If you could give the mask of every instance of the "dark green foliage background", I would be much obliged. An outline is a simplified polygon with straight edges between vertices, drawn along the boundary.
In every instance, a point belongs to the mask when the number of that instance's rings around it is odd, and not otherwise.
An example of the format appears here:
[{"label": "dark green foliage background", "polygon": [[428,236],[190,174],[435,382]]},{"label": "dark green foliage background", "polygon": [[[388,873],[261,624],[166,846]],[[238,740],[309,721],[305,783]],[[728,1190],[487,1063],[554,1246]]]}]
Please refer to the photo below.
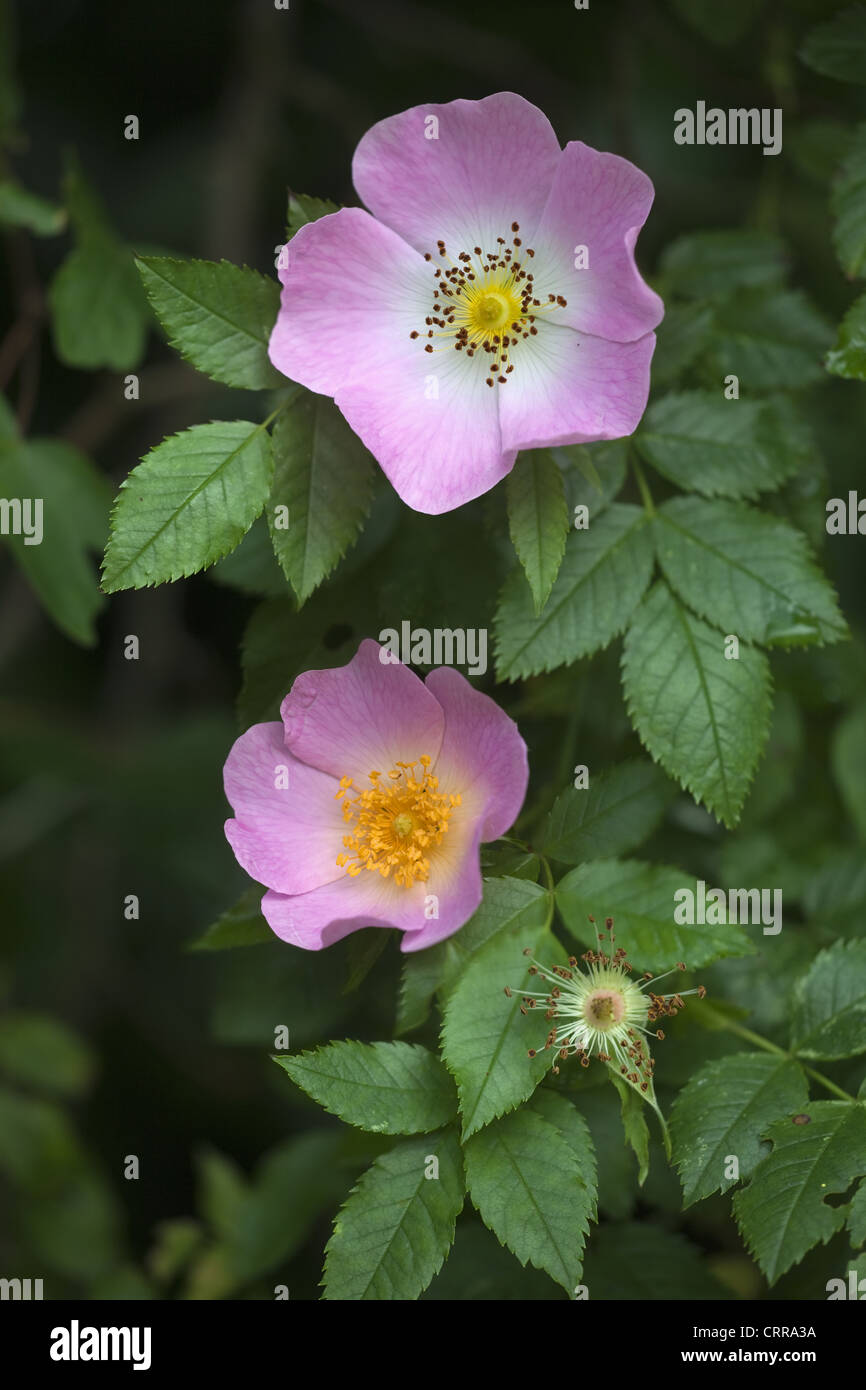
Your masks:
[{"label": "dark green foliage background", "polygon": [[[259,520],[233,559],[177,584],[116,594],[81,621],[96,624],[90,648],[67,639],[49,619],[5,548],[0,572],[0,1275],[45,1275],[47,1297],[270,1297],[281,1282],[299,1299],[316,1298],[332,1217],[361,1173],[392,1141],[340,1125],[305,1097],[268,1058],[277,1024],[289,1026],[293,1052],[337,1038],[383,1039],[393,1035],[401,974],[394,940],[374,959],[363,935],[315,956],[267,940],[249,949],[191,953],[188,948],[248,886],[223,839],[222,761],[240,725],[268,716],[297,670],[348,659],[360,638],[409,616],[415,625],[489,627],[513,561],[504,488],[446,518],[410,515],[377,479],[372,515],[358,544],[297,615]],[[820,949],[864,935],[866,816],[866,539],[824,536],[824,501],[862,486],[866,388],[823,371],[822,356],[858,294],[848,244],[833,245],[840,193],[830,179],[866,109],[866,88],[818,74],[796,58],[805,34],[837,10],[825,0],[595,0],[580,14],[568,2],[483,5],[382,0],[295,0],[285,14],[267,0],[13,5],[21,106],[8,158],[30,191],[76,211],[72,150],[114,229],[98,253],[124,284],[124,243],[143,256],[222,258],[273,276],[274,249],[284,238],[286,189],[351,203],[351,150],[373,121],[414,104],[512,88],[544,107],[559,135],[628,156],[653,177],[657,201],[638,246],[640,264],[669,302],[653,376],[655,391],[712,390],[737,365],[750,306],[724,298],[713,325],[673,243],[691,231],[750,228],[784,243],[781,279],[815,306],[777,305],[783,365],[751,362],[761,390],[797,386],[799,410],[816,443],[805,469],[764,505],[806,533],[839,595],[851,641],[771,653],[775,722],[739,826],[728,831],[671,782],[639,858],[721,885],[782,887],[786,927],[777,939],[751,932],[758,953],[710,965],[700,978],[767,1040],[788,1047],[794,985]],[[1,286],[4,326],[23,314],[13,286],[28,286],[39,319],[38,386],[13,385],[10,398],[33,438],[59,437],[91,457],[109,485],[69,520],[74,564],[106,536],[108,497],[159,440],[207,420],[263,418],[261,398],[199,376],[169,348],[133,282],[118,360],[92,368],[93,344],[55,340],[41,297],[73,244],[69,237],[10,234]],[[579,1095],[599,1156],[600,1210],[582,1273],[594,1297],[765,1297],[770,1287],[742,1243],[726,1193],[688,1206],[655,1138],[642,1188],[611,1087],[587,1085]],[[642,754],[621,690],[619,641],[600,654],[527,680],[517,661],[482,682],[518,721],[530,748],[531,790],[519,831],[532,840],[579,762],[600,772]],[[565,1298],[562,1289],[500,1248],[467,1203],[448,1262],[424,1298]],[[716,106],[784,107],[784,152],[675,146],[672,112],[701,100]],[[745,1049],[729,1031],[697,1028],[687,1009],[658,1057],[659,1094],[664,1111],[700,1066]],[[818,1297],[851,1257],[837,1234],[774,1283],[773,1298]],[[842,1045],[820,1069],[855,1095],[865,1066]],[[141,400],[124,402],[119,379],[140,369]],[[535,610],[526,584],[513,599],[529,623]],[[123,140],[123,117],[140,116],[141,140]],[[122,659],[128,633],[141,640],[140,661]],[[140,896],[140,920],[124,920],[125,895]],[[630,474],[617,503],[642,504]],[[139,1181],[122,1177],[127,1154],[141,1159]],[[652,474],[656,504],[676,490]],[[654,416],[640,455],[653,464]],[[432,1019],[412,1039],[437,1045]],[[442,1137],[407,1140],[423,1155]],[[572,501],[594,493],[580,477]],[[530,1135],[542,1121],[521,1110]]]}]

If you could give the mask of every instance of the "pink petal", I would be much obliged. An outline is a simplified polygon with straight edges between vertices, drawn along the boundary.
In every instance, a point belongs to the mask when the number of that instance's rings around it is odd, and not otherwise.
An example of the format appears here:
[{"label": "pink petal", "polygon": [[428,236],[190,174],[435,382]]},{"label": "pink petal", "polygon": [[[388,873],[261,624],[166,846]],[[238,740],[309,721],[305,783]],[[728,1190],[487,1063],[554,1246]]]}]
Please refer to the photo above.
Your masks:
[{"label": "pink petal", "polygon": [[395,358],[425,358],[422,346],[408,337],[413,330],[422,330],[432,302],[432,271],[421,255],[362,209],[345,209],[302,227],[287,245],[287,265],[279,270],[283,286],[280,311],[269,343],[269,356],[276,367],[287,376],[317,392],[333,396],[344,383],[356,377],[374,388],[378,363]]},{"label": "pink petal", "polygon": [[346,876],[302,895],[288,896],[269,891],[262,900],[262,912],[274,932],[286,942],[311,950],[318,950],[333,944],[355,931],[369,926],[394,927],[406,931],[425,926],[424,907],[425,888],[422,883],[406,889],[372,871],[366,870],[356,877]]},{"label": "pink petal", "polygon": [[[282,893],[305,893],[344,874],[336,864],[345,831],[340,802],[335,799],[338,784],[334,777],[298,761],[286,748],[283,725],[273,722],[253,726],[234,743],[223,770],[225,791],[236,817],[225,822],[225,833],[240,865],[257,881]],[[281,768],[287,769],[288,788],[277,787],[277,780],[284,780]]]},{"label": "pink petal", "polygon": [[[561,153],[558,139],[544,114],[520,95],[504,91],[477,101],[457,100],[450,103],[421,105],[379,122],[361,139],[353,160],[353,180],[359,195],[371,212],[420,250],[433,252],[440,237],[452,256],[481,243],[485,251],[494,249],[496,236],[511,236],[511,225],[515,220],[526,233],[537,225]],[[427,138],[425,132],[434,129],[429,118],[438,120],[438,139]]]},{"label": "pink petal", "polygon": [[412,762],[425,753],[435,760],[443,739],[444,715],[436,698],[407,666],[380,662],[380,644],[366,638],[348,665],[333,669],[306,672],[298,676],[281,706],[286,745],[297,758],[338,778],[353,777],[362,791],[369,786],[368,775],[372,769],[386,774],[397,761]]},{"label": "pink petal", "polygon": [[486,386],[487,365],[449,347],[429,355],[415,343],[410,344],[412,352],[377,365],[374,371],[341,387],[335,401],[350,425],[377,460],[402,500],[415,510],[429,514],[440,514],[462,505],[492,488],[513,467],[515,452],[503,453],[495,388]]},{"label": "pink petal", "polygon": [[[440,790],[461,794],[461,809],[480,824],[480,839],[486,842],[496,839],[510,828],[522,807],[528,784],[528,762],[526,745],[515,723],[491,698],[475,689],[466,678],[452,668],[441,667],[430,672],[425,683],[435,696],[445,713],[445,732],[440,753],[432,770],[439,779]],[[447,846],[451,830],[450,825],[442,845]]]},{"label": "pink petal", "polygon": [[452,935],[466,923],[480,904],[484,892],[480,866],[481,824],[472,817],[469,805],[456,808],[443,841],[431,858],[430,874],[424,888],[427,895],[425,913],[431,912],[434,902],[438,916],[427,918],[420,928],[407,931],[401,942],[401,951],[411,953],[428,947]]},{"label": "pink petal", "polygon": [[625,437],[635,430],[646,407],[655,334],[649,333],[634,343],[620,343],[576,333],[573,329],[546,324],[528,344],[521,344],[515,358],[515,371],[499,390],[499,408],[504,447],[510,451]]},{"label": "pink petal", "polygon": [[[650,178],[623,157],[594,150],[580,142],[572,142],[563,151],[541,221],[532,238],[536,291],[540,299],[553,292],[567,298],[567,307],[554,310],[550,319],[599,337],[625,342],[637,340],[659,325],[664,311],[662,300],[641,278],[634,259],[634,244],[652,205],[654,190]],[[588,267],[575,269],[576,249],[587,247]]]}]

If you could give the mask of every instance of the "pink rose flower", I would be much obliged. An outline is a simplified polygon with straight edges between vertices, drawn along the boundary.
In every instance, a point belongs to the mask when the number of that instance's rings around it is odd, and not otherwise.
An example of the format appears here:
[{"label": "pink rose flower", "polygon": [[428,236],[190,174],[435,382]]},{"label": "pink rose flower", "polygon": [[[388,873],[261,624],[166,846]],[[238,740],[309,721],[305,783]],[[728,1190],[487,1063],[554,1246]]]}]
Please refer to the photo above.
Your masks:
[{"label": "pink rose flower", "polygon": [[394,927],[404,932],[402,950],[416,952],[456,932],[476,910],[483,896],[478,847],[508,831],[522,806],[528,780],[527,749],[512,719],[453,668],[436,668],[423,681],[401,663],[382,663],[379,644],[367,638],[346,667],[300,674],[281,706],[281,721],[254,725],[235,742],[224,768],[225,792],[236,816],[225,823],[225,832],[240,866],[267,888],[261,911],[278,937],[300,947],[318,950],[365,926]]},{"label": "pink rose flower", "polygon": [[316,392],[330,395],[409,507],[434,515],[450,510],[487,491],[509,472],[520,450],[622,437],[634,431],[646,406],[655,327],[664,315],[661,299],[642,280],[634,260],[635,239],[649,212],[654,192],[650,178],[626,160],[573,141],[563,151],[545,114],[517,94],[504,92],[483,99],[419,106],[380,122],[364,135],[353,158],[353,184],[370,211],[349,207],[302,227],[286,248],[281,306],[268,351],[278,370]]}]

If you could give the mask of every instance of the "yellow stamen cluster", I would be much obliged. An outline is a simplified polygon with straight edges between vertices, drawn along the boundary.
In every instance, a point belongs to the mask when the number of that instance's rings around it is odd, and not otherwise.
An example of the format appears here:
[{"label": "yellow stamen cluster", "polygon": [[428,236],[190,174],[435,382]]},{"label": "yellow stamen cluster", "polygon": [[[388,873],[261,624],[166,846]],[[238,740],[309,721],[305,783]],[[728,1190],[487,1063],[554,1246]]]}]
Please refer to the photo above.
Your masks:
[{"label": "yellow stamen cluster", "polygon": [[[377,871],[385,878],[391,876],[399,886],[410,887],[417,881],[426,881],[430,870],[429,851],[440,844],[447,830],[452,811],[461,801],[460,795],[440,793],[438,779],[428,771],[432,760],[427,754],[410,763],[397,762],[384,779],[380,771],[373,770],[368,774],[371,786],[362,792],[355,788],[351,777],[342,777],[336,797],[344,800],[343,817],[352,832],[343,837],[344,852],[338,855],[336,863],[354,878],[365,869]],[[346,796],[350,789],[357,793],[352,797]]]}]

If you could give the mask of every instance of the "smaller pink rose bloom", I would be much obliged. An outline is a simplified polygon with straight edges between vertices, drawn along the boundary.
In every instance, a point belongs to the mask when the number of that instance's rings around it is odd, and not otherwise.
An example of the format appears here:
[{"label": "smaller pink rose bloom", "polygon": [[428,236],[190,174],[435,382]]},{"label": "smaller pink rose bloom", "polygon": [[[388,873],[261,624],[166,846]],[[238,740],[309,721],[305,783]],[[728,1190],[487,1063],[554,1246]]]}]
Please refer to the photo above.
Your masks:
[{"label": "smaller pink rose bloom", "polygon": [[407,505],[423,513],[442,514],[486,492],[510,471],[520,450],[619,438],[633,433],[647,404],[651,356],[664,305],[635,267],[634,247],[655,193],[650,178],[627,160],[574,141],[562,148],[545,114],[516,93],[503,92],[478,100],[419,106],[381,121],[364,135],[354,155],[352,179],[368,210],[348,207],[302,227],[286,247],[281,306],[268,348],[271,361],[286,376],[333,399]]},{"label": "smaller pink rose bloom", "polygon": [[225,793],[236,815],[225,823],[225,832],[240,866],[267,888],[261,912],[281,939],[307,949],[319,950],[366,926],[393,927],[403,931],[402,951],[421,950],[455,933],[469,918],[482,900],[479,845],[508,831],[523,804],[528,780],[527,748],[512,719],[453,668],[436,668],[423,681],[369,638],[345,667],[300,674],[281,706],[281,721],[254,725],[235,742],[224,768]]}]

